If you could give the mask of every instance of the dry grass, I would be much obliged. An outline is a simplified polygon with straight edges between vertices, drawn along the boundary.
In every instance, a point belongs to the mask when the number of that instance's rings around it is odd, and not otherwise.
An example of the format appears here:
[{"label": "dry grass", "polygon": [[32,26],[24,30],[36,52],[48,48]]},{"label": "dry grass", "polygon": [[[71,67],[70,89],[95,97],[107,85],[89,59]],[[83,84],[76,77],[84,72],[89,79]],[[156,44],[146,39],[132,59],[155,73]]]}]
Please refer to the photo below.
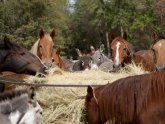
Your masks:
[{"label": "dry grass", "polygon": [[[84,105],[84,99],[78,99],[80,95],[81,96],[85,96],[86,94],[86,88],[39,88],[37,92],[37,96],[42,105],[42,106],[44,110],[43,114],[44,120],[44,124],[76,124],[83,123],[83,120],[81,120],[82,113],[82,109]],[[42,82],[53,84],[102,84],[106,84],[108,81],[111,82],[120,78],[121,78],[132,75],[136,75],[146,73],[141,68],[137,67],[133,64],[132,64],[121,70],[117,73],[108,73],[100,71],[87,71],[74,73],[66,72],[60,70],[56,68],[52,69],[49,74],[46,78],[40,78],[33,77],[26,79],[26,81],[31,82],[35,82],[44,83]]]}]

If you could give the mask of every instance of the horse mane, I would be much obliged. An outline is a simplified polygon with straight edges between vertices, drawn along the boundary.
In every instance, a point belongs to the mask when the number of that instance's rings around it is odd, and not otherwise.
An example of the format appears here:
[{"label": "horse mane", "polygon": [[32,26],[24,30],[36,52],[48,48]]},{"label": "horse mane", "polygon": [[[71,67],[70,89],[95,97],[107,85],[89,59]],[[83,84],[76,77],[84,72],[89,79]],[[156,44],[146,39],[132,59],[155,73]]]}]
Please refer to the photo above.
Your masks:
[{"label": "horse mane", "polygon": [[155,101],[164,97],[165,91],[165,82],[164,84],[165,78],[165,73],[163,72],[158,72],[160,73],[155,73],[140,75],[127,77],[123,79],[120,79],[116,81],[111,84],[108,84],[101,88],[96,88],[94,89],[98,102],[99,109],[101,120],[106,120],[106,118],[110,119],[112,121],[118,122],[124,124],[131,122],[132,122],[135,117],[140,113],[142,109],[147,111],[147,107],[151,102]]},{"label": "horse mane", "polygon": [[2,102],[6,100],[10,100],[16,97],[18,97],[24,94],[28,94],[28,90],[18,90],[16,91],[6,92],[2,94],[0,94],[0,102]]},{"label": "horse mane", "polygon": [[[14,42],[12,42],[9,40],[5,41],[4,41],[0,43],[0,47],[1,49],[5,49],[9,47],[11,49],[15,50],[19,50],[20,52],[20,49],[25,49],[23,47]],[[8,46],[5,45],[8,44]],[[6,42],[8,43],[5,43]]]},{"label": "horse mane", "polygon": [[41,39],[38,39],[33,45],[30,51],[32,53],[37,56],[39,56],[37,54],[39,41]]}]

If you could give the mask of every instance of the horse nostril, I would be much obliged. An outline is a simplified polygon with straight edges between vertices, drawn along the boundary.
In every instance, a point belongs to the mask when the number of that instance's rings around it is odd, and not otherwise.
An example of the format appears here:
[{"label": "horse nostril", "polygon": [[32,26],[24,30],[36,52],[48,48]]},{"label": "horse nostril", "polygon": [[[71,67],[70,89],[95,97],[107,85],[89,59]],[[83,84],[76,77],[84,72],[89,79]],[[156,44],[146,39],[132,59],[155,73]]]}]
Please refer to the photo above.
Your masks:
[{"label": "horse nostril", "polygon": [[53,57],[52,60],[53,63],[55,61]]},{"label": "horse nostril", "polygon": [[40,115],[44,114],[42,113],[44,112],[40,112]]},{"label": "horse nostril", "polygon": [[119,66],[120,65],[113,64],[113,68],[118,68]]}]

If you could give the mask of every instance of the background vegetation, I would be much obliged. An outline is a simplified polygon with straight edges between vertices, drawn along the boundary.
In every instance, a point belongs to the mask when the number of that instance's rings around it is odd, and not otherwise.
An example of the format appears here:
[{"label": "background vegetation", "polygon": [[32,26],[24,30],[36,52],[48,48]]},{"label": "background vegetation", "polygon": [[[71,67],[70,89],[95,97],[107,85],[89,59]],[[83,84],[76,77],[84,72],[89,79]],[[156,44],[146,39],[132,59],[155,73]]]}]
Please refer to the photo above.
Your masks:
[{"label": "background vegetation", "polygon": [[100,44],[104,44],[106,48],[106,52],[110,57],[110,47],[111,35],[113,32],[116,36],[118,35],[122,35],[124,31],[128,33],[129,42],[133,43],[137,49],[145,49],[150,47],[151,41],[150,35],[152,31],[160,32],[164,32],[165,22],[165,0],[72,0],[72,5],[70,0],[0,0],[0,39],[3,39],[3,35],[8,35],[12,40],[17,42],[23,45],[29,49],[32,45],[37,39],[39,30],[42,28],[49,33],[52,29],[56,29],[56,35],[55,42],[57,47],[62,49],[62,55],[73,56],[77,56],[74,48],[78,48],[84,52],[88,52],[90,45],[94,45],[97,49]]}]

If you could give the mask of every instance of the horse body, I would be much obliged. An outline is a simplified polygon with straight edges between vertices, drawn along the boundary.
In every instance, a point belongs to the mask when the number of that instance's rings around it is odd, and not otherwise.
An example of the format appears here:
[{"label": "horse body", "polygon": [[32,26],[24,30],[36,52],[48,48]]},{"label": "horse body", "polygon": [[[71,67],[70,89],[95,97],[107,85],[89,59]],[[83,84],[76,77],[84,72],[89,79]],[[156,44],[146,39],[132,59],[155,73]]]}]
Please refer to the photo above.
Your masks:
[{"label": "horse body", "polygon": [[35,97],[36,97],[35,94],[34,89],[29,89],[31,90],[22,90],[10,92],[5,93],[1,95],[0,96],[0,123],[3,124],[38,124],[42,124],[42,111],[43,111],[41,107],[38,103]]},{"label": "horse body", "polygon": [[46,71],[47,67],[42,63],[40,59],[25,49],[21,47],[14,43],[10,42],[8,38],[6,37],[3,39],[5,40],[0,43],[0,72],[7,71],[11,71],[17,73],[23,73],[35,75],[37,71],[38,72],[46,74]]},{"label": "horse body", "polygon": [[63,70],[65,70],[65,65],[61,57],[60,56],[60,51],[56,50],[54,50],[53,53],[54,64],[56,65]]},{"label": "horse body", "polygon": [[133,76],[122,79],[120,79],[116,81],[111,84],[104,85],[93,89],[89,86],[87,90],[87,94],[86,98],[85,107],[87,115],[87,121],[91,124],[102,124],[108,121],[112,122],[116,124],[157,124],[161,123],[164,124],[165,122],[165,96],[164,98],[165,92],[165,73],[163,72],[159,72],[157,73],[145,74],[141,75]]},{"label": "horse body", "polygon": [[50,33],[45,33],[41,28],[39,35],[39,40],[36,41],[38,42],[35,42],[30,51],[32,53],[39,57],[46,66],[51,67],[53,62],[54,62],[53,55],[53,48],[54,44],[53,39],[55,35],[55,31],[54,30],[49,34]]},{"label": "horse body", "polygon": [[137,52],[136,51],[133,55],[133,58],[132,58],[136,65],[141,65],[142,68],[147,71],[152,72],[156,71],[156,65],[155,60],[156,62],[155,54],[153,50],[141,50]]}]

